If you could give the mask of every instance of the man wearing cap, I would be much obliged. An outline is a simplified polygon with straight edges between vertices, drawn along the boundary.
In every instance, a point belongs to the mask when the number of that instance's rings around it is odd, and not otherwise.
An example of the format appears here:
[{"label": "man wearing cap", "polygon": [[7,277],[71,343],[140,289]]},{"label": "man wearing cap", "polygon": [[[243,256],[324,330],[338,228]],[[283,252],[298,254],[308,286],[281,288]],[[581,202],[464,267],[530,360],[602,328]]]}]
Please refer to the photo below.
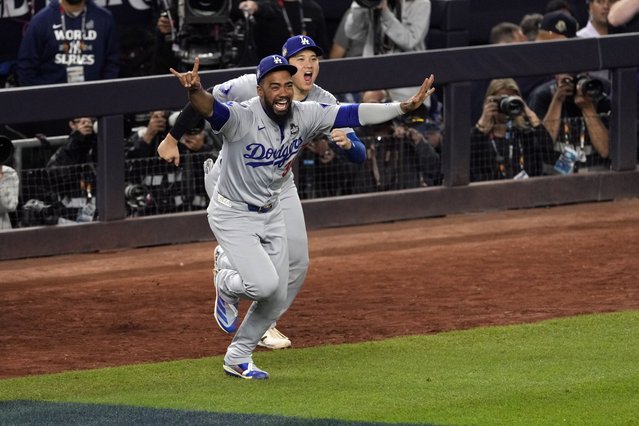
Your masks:
[{"label": "man wearing cap", "polygon": [[[601,93],[595,95],[588,91],[584,82],[592,80],[585,72],[578,75],[559,73],[550,80],[538,86],[531,92],[528,103],[530,107],[539,117],[543,117],[542,121],[554,141],[560,142],[563,150],[568,145],[577,151],[579,159],[575,169],[609,167],[609,152],[608,117],[611,110],[610,101],[606,93],[609,83],[598,79],[594,82],[601,85]],[[541,22],[537,41],[549,41],[570,39],[576,37],[578,22],[563,11],[556,11],[546,14]]]},{"label": "man wearing cap", "polygon": [[[415,110],[433,91],[434,76],[425,79],[418,92],[407,101],[382,104],[354,104],[342,106],[293,101],[293,75],[299,71],[282,56],[272,55],[262,59],[257,68],[256,76],[258,96],[242,103],[216,101],[212,94],[202,89],[198,73],[199,59],[195,61],[193,70],[182,74],[170,70],[187,90],[193,107],[224,137],[223,158],[220,174],[208,210],[209,224],[234,269],[218,268],[215,279],[216,295],[215,318],[222,329],[235,335],[224,357],[224,371],[232,376],[248,379],[265,379],[270,376],[253,364],[252,353],[266,330],[279,318],[285,306],[289,271],[287,232],[280,200],[282,185],[304,143],[314,135],[326,132],[335,127],[352,127],[385,122],[399,115]],[[158,149],[159,155],[168,162],[179,165],[179,154],[176,143],[165,139]],[[238,329],[238,306],[240,297],[254,301]]]},{"label": "man wearing cap", "polygon": [[563,11],[559,10],[545,14],[539,26],[539,30],[536,41],[562,40],[575,37],[578,27],[577,21],[570,15]]},{"label": "man wearing cap", "polygon": [[[285,219],[289,250],[289,283],[285,310],[290,307],[303,284],[309,264],[308,247],[304,217],[296,185],[291,171],[283,184],[280,199]],[[334,105],[338,103],[335,97],[314,83],[319,74],[319,57],[323,55],[322,49],[309,36],[297,35],[288,39],[282,48],[282,55],[299,70],[293,77],[294,100],[302,101],[309,100]],[[241,102],[255,97],[257,82],[255,74],[246,74],[214,87],[212,92],[216,100],[220,102],[236,101]],[[333,129],[330,133],[331,142],[336,150],[341,153],[351,162],[362,163],[366,158],[365,147],[352,129]],[[275,328],[275,322],[262,337],[258,345],[272,349],[288,348],[292,343],[288,337]],[[211,199],[219,175],[222,158],[218,156],[218,161],[205,163],[205,185],[207,194]],[[202,118],[188,104],[169,133],[169,138],[179,139],[188,121]],[[215,258],[219,263],[229,265],[221,247],[217,246]]]}]

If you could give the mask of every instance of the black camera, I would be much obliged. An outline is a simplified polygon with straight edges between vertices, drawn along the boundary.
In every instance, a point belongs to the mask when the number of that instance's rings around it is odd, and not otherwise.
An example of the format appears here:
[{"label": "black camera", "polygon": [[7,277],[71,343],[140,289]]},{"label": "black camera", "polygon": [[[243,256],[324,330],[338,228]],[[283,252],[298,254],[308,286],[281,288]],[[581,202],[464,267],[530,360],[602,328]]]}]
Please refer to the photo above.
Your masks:
[{"label": "black camera", "polygon": [[579,74],[566,78],[565,80],[575,85],[575,90],[579,93],[586,95],[593,99],[598,99],[603,95],[604,89],[604,85],[602,81],[596,78],[591,77],[586,74]]},{"label": "black camera", "polygon": [[525,106],[524,102],[518,97],[514,96],[503,95],[503,96],[498,97],[494,100],[497,104],[498,108],[498,111],[502,113],[511,118],[516,117],[520,115],[524,112]]},{"label": "black camera", "polygon": [[372,9],[378,7],[382,2],[382,0],[355,0],[357,4],[364,8],[367,8]]},{"label": "black camera", "polygon": [[152,202],[152,198],[150,193],[148,189],[144,185],[138,184],[126,183],[124,191],[125,199],[128,206],[132,209],[142,209],[148,206]]}]

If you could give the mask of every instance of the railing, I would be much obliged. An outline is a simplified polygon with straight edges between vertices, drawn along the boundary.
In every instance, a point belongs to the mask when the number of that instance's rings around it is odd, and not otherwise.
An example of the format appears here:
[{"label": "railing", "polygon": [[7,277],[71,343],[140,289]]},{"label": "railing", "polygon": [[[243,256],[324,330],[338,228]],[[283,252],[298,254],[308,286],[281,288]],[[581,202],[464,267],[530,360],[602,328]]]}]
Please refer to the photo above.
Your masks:
[{"label": "railing", "polygon": [[[319,85],[334,93],[354,92],[372,89],[419,85],[428,74],[433,73],[444,102],[445,137],[442,153],[443,187],[374,195],[356,195],[334,199],[312,200],[304,203],[308,223],[311,227],[344,225],[420,217],[491,208],[510,208],[596,200],[639,195],[639,183],[636,170],[637,146],[636,99],[639,58],[639,33],[588,39],[509,45],[460,48],[368,58],[354,58],[324,61]],[[470,82],[492,78],[537,75],[600,69],[612,70],[612,113],[610,127],[611,169],[616,172],[560,178],[543,178],[487,185],[469,185]],[[173,76],[162,76],[27,88],[13,88],[0,91],[0,116],[6,124],[61,119],[86,115],[99,117],[99,136],[97,178],[99,222],[83,225],[79,233],[67,227],[49,227],[3,232],[0,258],[6,258],[212,239],[202,213],[187,213],[150,218],[126,219],[126,205],[123,192],[125,171],[122,149],[109,149],[124,139],[123,115],[143,111],[180,108],[186,102],[186,95]],[[210,86],[254,69],[202,71],[203,84]],[[348,208],[352,214],[342,216],[334,214],[334,208]],[[383,210],[378,207],[381,200],[385,202]]]}]

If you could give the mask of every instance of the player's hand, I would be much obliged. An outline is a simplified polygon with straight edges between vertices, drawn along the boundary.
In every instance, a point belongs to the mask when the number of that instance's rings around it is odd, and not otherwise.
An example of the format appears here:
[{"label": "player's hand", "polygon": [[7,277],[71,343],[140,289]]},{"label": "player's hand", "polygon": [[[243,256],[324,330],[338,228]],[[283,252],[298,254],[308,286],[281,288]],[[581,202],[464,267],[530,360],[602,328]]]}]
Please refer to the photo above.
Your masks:
[{"label": "player's hand", "polygon": [[177,77],[181,85],[186,88],[190,92],[197,91],[202,88],[198,72],[200,63],[199,57],[196,57],[194,63],[193,70],[183,73],[181,73],[170,67],[170,72]]},{"label": "player's hand", "polygon": [[400,104],[400,107],[403,113],[406,113],[414,110],[418,108],[435,90],[432,86],[434,82],[434,77],[432,74],[426,79],[425,79],[418,92],[414,95],[408,100]]},{"label": "player's hand", "polygon": [[158,146],[157,151],[160,157],[166,161],[175,165],[176,167],[179,166],[180,160],[180,156],[178,148],[178,141],[169,133],[162,141]]},{"label": "player's hand", "polygon": [[352,144],[350,140],[347,136],[346,132],[340,129],[333,129],[331,132],[330,139],[335,143],[341,148],[345,150],[349,150],[352,148]]}]

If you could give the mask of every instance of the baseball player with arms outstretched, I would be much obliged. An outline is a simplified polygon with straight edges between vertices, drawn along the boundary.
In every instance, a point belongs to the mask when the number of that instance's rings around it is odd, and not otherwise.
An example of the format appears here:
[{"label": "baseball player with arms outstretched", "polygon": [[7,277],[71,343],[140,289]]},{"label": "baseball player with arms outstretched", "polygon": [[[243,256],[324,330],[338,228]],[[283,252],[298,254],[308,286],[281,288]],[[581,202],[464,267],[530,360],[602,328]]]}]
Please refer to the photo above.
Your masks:
[{"label": "baseball player with arms outstretched", "polygon": [[[216,101],[212,94],[202,89],[198,73],[199,59],[195,61],[193,70],[183,73],[170,70],[188,91],[191,104],[224,138],[223,153],[220,174],[207,210],[209,224],[218,242],[235,269],[220,270],[215,279],[216,297],[216,319],[230,332],[237,331],[224,357],[223,369],[228,375],[248,379],[267,379],[270,375],[253,364],[252,354],[261,337],[282,312],[285,305],[289,272],[288,243],[284,218],[279,197],[282,185],[305,141],[332,128],[354,127],[385,122],[407,112],[415,110],[433,91],[434,76],[427,78],[414,96],[402,103],[333,105],[293,101],[293,87],[292,76],[298,71],[283,56],[273,55],[260,60],[256,74],[258,96],[242,103]],[[179,164],[179,151],[175,142],[165,139],[158,148],[159,155],[169,163]],[[238,329],[238,304],[241,297],[253,301]]]},{"label": "baseball player with arms outstretched", "polygon": [[[286,304],[283,313],[290,307],[300,290],[306,277],[309,263],[307,234],[302,207],[292,171],[286,175],[279,197],[284,215],[288,241],[289,255],[289,279]],[[316,45],[313,39],[304,35],[297,35],[288,39],[283,46],[282,55],[299,70],[293,77],[294,100],[301,101],[309,100],[333,105],[338,104],[337,99],[330,93],[315,84],[319,71],[319,57],[323,55],[322,49]],[[216,101],[223,102],[233,101],[238,102],[246,101],[256,96],[256,74],[243,75],[214,87],[212,91]],[[366,160],[366,148],[352,129],[332,129],[329,137],[350,162],[361,163]],[[187,129],[202,117],[187,103],[167,137],[179,140]],[[291,343],[290,339],[276,329],[274,323],[261,338],[259,345],[271,349],[279,349],[289,347]],[[205,164],[205,187],[210,200],[212,196],[221,169],[222,155],[215,162],[208,160]],[[217,245],[214,255],[215,260],[214,279],[218,269],[235,269],[221,247]]]}]

